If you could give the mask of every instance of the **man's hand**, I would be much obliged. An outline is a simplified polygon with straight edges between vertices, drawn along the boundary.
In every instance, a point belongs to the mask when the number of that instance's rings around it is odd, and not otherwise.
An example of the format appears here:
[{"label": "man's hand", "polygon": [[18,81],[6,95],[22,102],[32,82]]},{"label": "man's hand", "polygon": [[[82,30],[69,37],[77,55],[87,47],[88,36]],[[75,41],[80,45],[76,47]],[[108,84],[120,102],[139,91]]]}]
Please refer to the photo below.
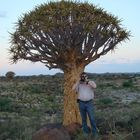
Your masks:
[{"label": "man's hand", "polygon": [[89,84],[89,81],[87,79],[86,84]]},{"label": "man's hand", "polygon": [[94,81],[88,81],[88,86],[89,84],[92,88],[96,88],[96,85]]}]

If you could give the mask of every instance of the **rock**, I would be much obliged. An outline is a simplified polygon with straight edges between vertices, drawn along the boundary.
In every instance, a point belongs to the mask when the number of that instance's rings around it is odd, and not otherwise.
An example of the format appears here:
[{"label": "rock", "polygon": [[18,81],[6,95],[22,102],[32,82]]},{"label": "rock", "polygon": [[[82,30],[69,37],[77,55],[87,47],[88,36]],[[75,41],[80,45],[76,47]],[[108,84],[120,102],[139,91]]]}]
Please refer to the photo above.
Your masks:
[{"label": "rock", "polygon": [[102,140],[109,140],[109,136],[105,135],[103,135],[101,139]]},{"label": "rock", "polygon": [[70,124],[65,127],[69,134],[71,136],[75,134],[76,134],[77,131],[81,129],[82,125],[81,127],[81,124],[77,123],[73,123],[71,124]]},{"label": "rock", "polygon": [[65,127],[59,124],[49,124],[45,126],[39,130],[33,135],[32,140],[69,140],[71,139],[69,134]]}]

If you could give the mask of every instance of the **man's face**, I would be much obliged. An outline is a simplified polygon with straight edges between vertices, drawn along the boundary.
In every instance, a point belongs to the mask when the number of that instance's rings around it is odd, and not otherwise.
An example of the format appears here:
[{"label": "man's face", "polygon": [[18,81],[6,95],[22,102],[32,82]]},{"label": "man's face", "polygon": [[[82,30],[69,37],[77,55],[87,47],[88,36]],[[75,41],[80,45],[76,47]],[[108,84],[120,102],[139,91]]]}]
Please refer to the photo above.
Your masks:
[{"label": "man's face", "polygon": [[85,81],[87,79],[87,75],[86,74],[82,74],[81,77],[81,81]]}]

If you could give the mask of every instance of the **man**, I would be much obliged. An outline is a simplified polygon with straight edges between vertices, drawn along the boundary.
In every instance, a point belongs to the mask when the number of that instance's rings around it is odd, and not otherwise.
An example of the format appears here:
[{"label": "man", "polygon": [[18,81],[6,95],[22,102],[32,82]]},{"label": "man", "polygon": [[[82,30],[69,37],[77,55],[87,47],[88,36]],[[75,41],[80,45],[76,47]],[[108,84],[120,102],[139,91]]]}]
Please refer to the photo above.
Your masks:
[{"label": "man", "polygon": [[97,130],[95,121],[94,116],[94,107],[93,103],[94,95],[94,91],[93,91],[96,87],[96,85],[94,81],[89,81],[88,78],[87,74],[84,71],[80,76],[80,80],[76,82],[77,83],[73,86],[73,90],[75,90],[78,94],[78,98],[77,100],[79,104],[79,108],[82,120],[82,125],[83,131],[85,136],[89,134],[90,132],[90,131],[87,125],[87,114],[88,116],[90,121],[91,127],[92,132],[95,137],[97,136]]}]

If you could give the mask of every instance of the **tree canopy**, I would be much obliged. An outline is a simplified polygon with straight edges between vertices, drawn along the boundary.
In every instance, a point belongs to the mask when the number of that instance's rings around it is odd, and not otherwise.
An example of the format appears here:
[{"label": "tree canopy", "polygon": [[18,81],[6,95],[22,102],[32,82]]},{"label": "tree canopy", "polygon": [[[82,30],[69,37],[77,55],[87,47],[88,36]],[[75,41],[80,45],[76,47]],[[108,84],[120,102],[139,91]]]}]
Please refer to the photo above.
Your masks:
[{"label": "tree canopy", "polygon": [[121,20],[111,14],[108,13],[103,9],[88,3],[84,2],[84,3],[68,1],[60,1],[58,2],[53,2],[45,3],[36,7],[35,9],[29,12],[24,14],[18,21],[14,33],[11,33],[11,41],[12,45],[10,49],[11,58],[12,62],[16,63],[17,61],[22,59],[29,60],[33,62],[37,62],[39,61],[45,64],[49,69],[54,68],[59,68],[62,70],[73,68],[73,65],[78,65],[82,64],[85,66],[91,62],[94,61],[111,50],[113,50],[119,42],[129,39],[130,32],[126,30],[121,27]]}]

